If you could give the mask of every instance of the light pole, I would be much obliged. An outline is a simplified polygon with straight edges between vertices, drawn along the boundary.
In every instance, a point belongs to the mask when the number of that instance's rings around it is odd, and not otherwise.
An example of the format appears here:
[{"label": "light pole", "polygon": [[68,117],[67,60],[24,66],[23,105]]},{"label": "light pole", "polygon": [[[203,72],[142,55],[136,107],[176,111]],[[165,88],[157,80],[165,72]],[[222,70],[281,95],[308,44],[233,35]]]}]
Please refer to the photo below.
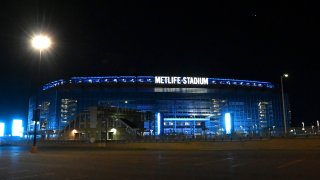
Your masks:
[{"label": "light pole", "polygon": [[[39,34],[40,35],[35,35],[31,40],[31,44],[34,49],[39,51],[39,59],[38,74],[36,75],[40,76],[36,78],[40,78],[41,74],[40,73],[40,68],[42,51],[47,50],[49,49],[51,45],[51,41],[49,37],[45,35]],[[36,153],[38,150],[36,145],[37,127],[37,122],[40,121],[40,109],[37,107],[39,106],[38,99],[38,92],[35,93],[37,93],[36,96],[35,108],[33,112],[34,129],[34,133],[33,144],[32,148],[30,152],[32,153]],[[37,81],[36,86],[38,86],[38,82]]]},{"label": "light pole", "polygon": [[284,97],[283,82],[283,78],[286,78],[290,75],[286,74],[283,74],[281,77],[281,90],[282,100],[283,114],[284,130],[284,134],[286,137],[287,133],[286,118],[286,113],[285,104]]}]

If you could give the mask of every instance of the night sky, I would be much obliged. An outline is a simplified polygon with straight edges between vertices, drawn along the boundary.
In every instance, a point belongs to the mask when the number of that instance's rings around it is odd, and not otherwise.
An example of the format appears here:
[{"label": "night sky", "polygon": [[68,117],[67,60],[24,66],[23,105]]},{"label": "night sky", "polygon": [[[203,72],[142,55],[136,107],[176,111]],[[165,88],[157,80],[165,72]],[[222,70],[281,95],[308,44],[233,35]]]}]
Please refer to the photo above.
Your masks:
[{"label": "night sky", "polygon": [[[27,120],[28,98],[35,91],[37,82],[46,82],[74,76],[121,75],[176,75],[242,79],[268,81],[280,84],[280,78],[283,73],[289,73],[290,77],[284,82],[285,90],[289,95],[291,105],[293,125],[300,126],[302,120],[307,125],[315,124],[319,119],[320,97],[318,90],[319,82],[317,75],[320,67],[318,51],[319,17],[312,5],[304,2],[296,3],[289,1],[274,2],[268,1],[214,1],[209,4],[196,1],[192,3],[182,2],[178,3],[159,1],[143,2],[125,1],[109,1],[104,3],[75,1],[60,2],[50,1],[11,1],[0,5],[0,65],[1,81],[0,106],[0,121],[8,121],[16,117]],[[32,35],[39,32],[45,32],[52,37],[54,43],[51,50],[43,54],[40,66],[40,79],[38,70],[39,64],[39,54],[30,47],[30,39]]]}]

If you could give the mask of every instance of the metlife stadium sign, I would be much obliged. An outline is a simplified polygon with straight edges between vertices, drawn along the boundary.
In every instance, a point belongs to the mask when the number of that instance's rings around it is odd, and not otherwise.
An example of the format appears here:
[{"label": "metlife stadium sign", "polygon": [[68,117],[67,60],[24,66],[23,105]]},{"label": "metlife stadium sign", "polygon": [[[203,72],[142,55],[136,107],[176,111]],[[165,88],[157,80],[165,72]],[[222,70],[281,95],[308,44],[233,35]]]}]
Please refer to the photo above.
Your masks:
[{"label": "metlife stadium sign", "polygon": [[208,78],[200,77],[181,77],[159,76],[155,76],[155,84],[176,84],[193,85],[208,85],[209,83],[209,82]]}]

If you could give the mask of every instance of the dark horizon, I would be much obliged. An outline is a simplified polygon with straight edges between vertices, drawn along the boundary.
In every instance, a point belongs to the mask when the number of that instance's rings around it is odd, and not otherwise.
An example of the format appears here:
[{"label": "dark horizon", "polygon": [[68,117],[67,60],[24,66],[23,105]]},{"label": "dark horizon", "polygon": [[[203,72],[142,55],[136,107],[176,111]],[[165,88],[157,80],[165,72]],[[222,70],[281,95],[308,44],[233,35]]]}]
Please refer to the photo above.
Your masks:
[{"label": "dark horizon", "polygon": [[[9,121],[13,118],[20,117],[25,121],[27,117],[28,99],[35,90],[35,86],[40,82],[44,83],[63,78],[76,76],[141,75],[156,75],[197,76],[268,81],[279,85],[281,74],[289,73],[289,78],[284,81],[285,92],[289,95],[292,114],[292,121],[294,126],[301,126],[302,120],[308,126],[320,119],[318,114],[320,95],[317,91],[317,74],[320,64],[314,60],[318,57],[314,38],[319,30],[316,26],[318,19],[310,4],[305,2],[300,4],[291,2],[263,2],[249,1],[245,3],[237,2],[215,2],[211,4],[166,4],[160,1],[139,3],[130,1],[125,3],[107,2],[103,3],[95,2],[87,3],[31,1],[27,2],[13,1],[2,3],[0,21],[2,29],[0,45],[1,74],[2,80],[1,90],[0,121]],[[39,73],[37,68],[39,64],[37,52],[30,48],[29,40],[32,34],[41,31],[47,32],[53,39],[53,49],[43,55]]]}]

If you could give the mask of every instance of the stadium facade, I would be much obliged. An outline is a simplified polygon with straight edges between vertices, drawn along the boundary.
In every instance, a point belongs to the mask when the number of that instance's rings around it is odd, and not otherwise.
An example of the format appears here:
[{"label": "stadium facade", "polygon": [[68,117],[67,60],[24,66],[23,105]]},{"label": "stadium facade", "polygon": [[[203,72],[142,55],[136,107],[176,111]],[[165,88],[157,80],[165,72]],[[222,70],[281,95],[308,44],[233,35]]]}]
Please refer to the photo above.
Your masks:
[{"label": "stadium facade", "polygon": [[[46,84],[38,94],[29,100],[28,131],[32,132],[34,128],[33,117],[33,111],[36,107],[36,97],[41,111],[39,127],[48,137],[56,137],[67,129],[85,133],[84,129],[93,128],[100,129],[100,137],[102,124],[106,133],[110,132],[115,130],[119,114],[122,113],[121,118],[122,127],[129,126],[131,130],[140,129],[139,134],[156,136],[178,134],[188,135],[219,134],[230,134],[235,132],[247,134],[251,132],[262,133],[271,129],[283,127],[283,115],[280,89],[270,82],[230,79],[199,77],[148,76],[103,76],[101,77],[73,77],[68,80],[59,80]],[[94,133],[99,134],[98,129],[85,137],[90,138]],[[288,110],[288,99],[285,95],[285,106]],[[287,114],[287,125],[290,120],[289,110]],[[105,118],[109,122],[106,126]],[[130,114],[134,113],[134,119]],[[94,135],[97,139],[99,135]]]}]

